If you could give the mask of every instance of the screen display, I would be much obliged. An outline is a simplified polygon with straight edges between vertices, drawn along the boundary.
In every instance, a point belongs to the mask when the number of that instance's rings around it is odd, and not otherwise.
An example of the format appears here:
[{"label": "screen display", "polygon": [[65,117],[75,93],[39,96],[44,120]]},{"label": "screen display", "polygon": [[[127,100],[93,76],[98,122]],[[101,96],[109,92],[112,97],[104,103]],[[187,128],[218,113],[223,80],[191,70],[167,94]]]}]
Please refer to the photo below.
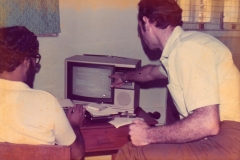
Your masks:
[{"label": "screen display", "polygon": [[108,77],[113,74],[115,70],[115,66],[111,65],[94,64],[77,62],[68,62],[67,65],[67,73],[66,77],[67,81],[67,98],[77,101],[95,102],[100,103],[114,103],[114,89],[110,87],[114,80]]},{"label": "screen display", "polygon": [[110,89],[111,82],[112,82],[110,78],[108,78],[112,73],[112,71],[108,69],[97,68],[83,67],[74,66],[72,71],[73,73],[73,83],[72,90],[74,95],[77,95],[86,97],[105,98],[111,98],[111,87]]}]

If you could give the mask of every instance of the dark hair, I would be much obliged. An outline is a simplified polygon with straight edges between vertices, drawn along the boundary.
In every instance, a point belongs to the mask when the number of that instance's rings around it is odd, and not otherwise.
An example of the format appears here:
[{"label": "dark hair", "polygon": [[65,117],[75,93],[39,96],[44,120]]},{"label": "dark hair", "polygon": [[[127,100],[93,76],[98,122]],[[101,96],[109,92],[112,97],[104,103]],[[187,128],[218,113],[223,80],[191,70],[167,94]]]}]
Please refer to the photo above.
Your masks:
[{"label": "dark hair", "polygon": [[138,19],[143,25],[143,29],[145,30],[143,18],[143,16],[146,16],[149,20],[150,23],[155,23],[155,25],[157,28],[164,29],[169,25],[173,27],[180,26],[182,25],[182,10],[179,6],[175,0],[141,0],[138,5],[139,8]]},{"label": "dark hair", "polygon": [[12,27],[8,27],[0,28],[0,74],[4,71],[11,72],[13,71],[23,62],[24,58],[28,57],[32,54],[34,54],[38,53],[39,47],[39,43],[36,36],[35,36],[33,32],[29,31],[26,27],[20,26],[14,26]]}]

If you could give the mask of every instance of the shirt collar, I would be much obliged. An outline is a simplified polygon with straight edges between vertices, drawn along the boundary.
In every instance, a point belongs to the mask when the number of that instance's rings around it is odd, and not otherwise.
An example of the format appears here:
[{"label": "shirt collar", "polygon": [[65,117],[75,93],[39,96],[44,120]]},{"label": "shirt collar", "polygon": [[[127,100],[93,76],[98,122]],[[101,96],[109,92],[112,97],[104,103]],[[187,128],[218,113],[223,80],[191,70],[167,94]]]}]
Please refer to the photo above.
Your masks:
[{"label": "shirt collar", "polygon": [[166,44],[164,48],[162,53],[162,57],[168,58],[169,55],[171,51],[173,45],[176,40],[184,31],[180,26],[176,26],[178,27],[175,27]]},{"label": "shirt collar", "polygon": [[30,89],[30,87],[26,84],[22,82],[18,81],[13,81],[2,79],[0,79],[0,88],[3,89],[20,90],[18,89]]}]

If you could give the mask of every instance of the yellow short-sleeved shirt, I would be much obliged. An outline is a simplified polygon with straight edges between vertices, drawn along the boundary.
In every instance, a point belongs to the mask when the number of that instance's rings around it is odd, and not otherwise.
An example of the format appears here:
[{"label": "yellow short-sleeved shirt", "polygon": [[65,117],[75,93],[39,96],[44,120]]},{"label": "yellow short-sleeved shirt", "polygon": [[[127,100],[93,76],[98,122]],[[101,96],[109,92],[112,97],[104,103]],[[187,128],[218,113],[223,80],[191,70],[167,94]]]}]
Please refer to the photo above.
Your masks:
[{"label": "yellow short-sleeved shirt", "polygon": [[165,68],[166,68],[169,81],[168,88],[174,100],[176,106],[181,116],[182,117],[186,117],[195,109],[214,104],[219,104],[220,112],[220,120],[231,120],[240,122],[240,75],[238,70],[234,64],[232,59],[232,55],[230,51],[222,42],[211,36],[200,32],[192,31],[185,31],[179,26],[174,29],[172,34],[167,42],[162,54],[161,61]]},{"label": "yellow short-sleeved shirt", "polygon": [[55,143],[59,145],[69,145],[73,143],[76,138],[76,136],[63,110],[55,97],[48,93],[43,91],[31,89],[25,84],[21,82],[11,81],[0,79],[0,142],[7,142],[21,144],[45,144],[54,145]]}]

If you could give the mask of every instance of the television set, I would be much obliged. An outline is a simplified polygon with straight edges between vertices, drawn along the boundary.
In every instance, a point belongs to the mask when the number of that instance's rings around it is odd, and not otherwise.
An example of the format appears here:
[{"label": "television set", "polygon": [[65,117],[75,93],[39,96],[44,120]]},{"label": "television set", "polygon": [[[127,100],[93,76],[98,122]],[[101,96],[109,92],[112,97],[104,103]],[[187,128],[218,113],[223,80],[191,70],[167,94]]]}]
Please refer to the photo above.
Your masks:
[{"label": "television set", "polygon": [[139,105],[140,89],[138,85],[133,82],[125,83],[121,87],[117,88],[112,88],[109,86],[113,83],[113,79],[109,78],[109,76],[117,72],[124,72],[141,67],[141,60],[118,57],[99,55],[76,55],[65,59],[65,98],[72,100],[76,104],[99,103],[103,103],[116,108],[121,112],[126,112],[133,113]]}]

